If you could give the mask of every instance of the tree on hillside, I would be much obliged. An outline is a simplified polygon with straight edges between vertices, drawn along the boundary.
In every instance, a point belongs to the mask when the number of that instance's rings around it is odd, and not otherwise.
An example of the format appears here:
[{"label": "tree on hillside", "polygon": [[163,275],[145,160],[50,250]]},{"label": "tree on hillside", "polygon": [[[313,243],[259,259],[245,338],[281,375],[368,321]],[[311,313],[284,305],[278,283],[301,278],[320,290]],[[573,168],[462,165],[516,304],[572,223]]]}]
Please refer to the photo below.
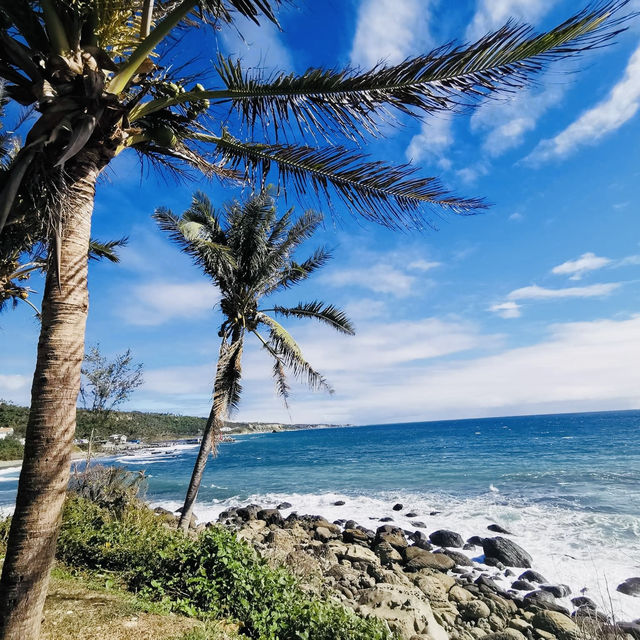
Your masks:
[{"label": "tree on hillside", "polygon": [[158,209],[154,215],[159,225],[202,270],[212,281],[221,293],[220,307],[223,318],[218,334],[222,338],[213,389],[213,401],[181,514],[179,526],[185,530],[189,527],[195,502],[209,453],[216,452],[222,428],[230,410],[238,407],[241,391],[241,363],[245,337],[252,334],[272,360],[277,393],[287,402],[290,389],[286,376],[287,370],[314,389],[332,390],[326,380],[305,359],[300,348],[292,336],[272,315],[284,318],[315,319],[342,333],[353,335],[354,329],[344,312],[334,306],[317,300],[290,307],[275,305],[268,309],[259,306],[264,299],[304,281],[330,259],[330,253],[323,247],[317,249],[304,261],[294,261],[293,254],[300,244],[312,236],[322,221],[322,215],[309,210],[294,222],[291,210],[277,218],[273,199],[266,191],[243,203],[233,202],[217,213],[208,198],[202,193],[195,193],[190,208],[178,218],[166,209]]},{"label": "tree on hillside", "polygon": [[[0,584],[0,637],[4,640],[31,640],[37,638],[68,476],[88,308],[87,261],[96,179],[115,156],[131,149],[154,164],[180,174],[193,169],[225,179],[262,178],[273,168],[294,192],[336,193],[352,212],[391,227],[422,227],[428,224],[424,207],[469,214],[485,206],[481,200],[453,196],[434,178],[418,176],[411,165],[394,166],[370,159],[356,147],[375,131],[381,114],[423,115],[462,108],[489,94],[512,92],[524,86],[549,63],[599,47],[620,32],[626,0],[611,0],[592,5],[546,33],[536,34],[530,27],[511,22],[473,44],[451,44],[392,66],[379,65],[366,71],[311,69],[300,75],[282,73],[269,78],[243,68],[238,61],[219,59],[219,85],[205,89],[185,66],[191,61],[176,60],[171,38],[207,24],[223,28],[240,18],[276,22],[275,10],[282,0],[108,0],[12,0],[0,6],[0,73],[10,100],[39,113],[9,171],[0,178],[0,230],[21,216],[46,216],[48,260],[24,461]],[[239,128],[233,135],[214,108],[228,105],[237,116]],[[327,140],[323,147],[288,142],[295,136]],[[253,139],[240,139],[243,124]],[[345,140],[353,146],[345,149],[336,143]]]}]

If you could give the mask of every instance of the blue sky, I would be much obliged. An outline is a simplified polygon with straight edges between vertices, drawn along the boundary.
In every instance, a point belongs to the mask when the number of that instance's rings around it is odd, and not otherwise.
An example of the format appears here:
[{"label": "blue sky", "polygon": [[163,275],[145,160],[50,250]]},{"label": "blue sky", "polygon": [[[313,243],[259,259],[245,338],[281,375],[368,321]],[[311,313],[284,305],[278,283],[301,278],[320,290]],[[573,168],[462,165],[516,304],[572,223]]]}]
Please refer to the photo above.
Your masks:
[{"label": "blue sky", "polygon": [[[494,206],[481,217],[437,219],[438,232],[394,233],[353,219],[340,203],[327,213],[326,227],[306,249],[325,243],[334,249],[334,261],[309,282],[279,299],[286,303],[319,298],[339,304],[349,311],[359,332],[352,339],[303,322],[288,324],[307,356],[335,387],[335,395],[313,394],[296,385],[288,412],[275,397],[269,362],[254,344],[246,349],[244,360],[245,393],[238,419],[295,422],[371,423],[564,411],[640,408],[640,219],[638,211],[640,187],[640,22],[638,18],[614,46],[571,63],[554,66],[530,89],[503,100],[486,103],[469,115],[406,122],[369,146],[373,155],[395,162],[411,160],[461,194],[486,197]],[[149,216],[158,205],[184,211],[195,188],[206,190],[217,203],[242,195],[242,191],[207,182],[178,185],[151,172],[141,173],[135,154],[122,154],[106,172],[98,188],[94,228],[98,238],[131,237],[120,265],[92,264],[90,270],[91,305],[86,338],[111,354],[130,348],[145,367],[145,383],[127,407],[188,414],[207,414],[218,343],[217,292],[154,226]],[[283,30],[241,24],[243,40],[233,32],[203,33],[183,45],[213,58],[217,50],[241,56],[247,65],[303,72],[308,65],[371,65],[383,58],[393,63],[456,38],[472,39],[514,17],[544,28],[574,12],[577,3],[567,0],[469,0],[453,4],[438,0],[325,0],[288,8],[280,14]],[[27,305],[0,315],[0,398],[27,404],[39,328]]]}]

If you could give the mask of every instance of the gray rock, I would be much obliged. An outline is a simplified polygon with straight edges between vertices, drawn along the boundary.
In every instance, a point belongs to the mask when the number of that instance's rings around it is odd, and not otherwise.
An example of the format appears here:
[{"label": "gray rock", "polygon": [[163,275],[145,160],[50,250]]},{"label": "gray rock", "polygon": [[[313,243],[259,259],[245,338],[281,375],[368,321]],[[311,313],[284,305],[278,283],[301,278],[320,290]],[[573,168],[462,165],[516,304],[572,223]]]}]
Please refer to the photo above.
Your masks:
[{"label": "gray rock", "polygon": [[400,511],[405,507],[400,503],[396,503],[392,508],[393,511]]},{"label": "gray rock", "polygon": [[485,559],[490,558],[500,562],[507,566],[531,568],[532,558],[527,552],[514,542],[508,539],[501,537],[495,537],[493,538],[486,538],[482,540],[482,545],[485,555]]},{"label": "gray rock", "polygon": [[384,522],[392,522],[395,520],[391,517],[387,516],[387,517],[380,518],[379,521]]},{"label": "gray rock", "polygon": [[346,504],[345,501],[341,500],[340,500],[333,502],[334,506],[342,506]]},{"label": "gray rock", "polygon": [[501,631],[482,636],[479,640],[527,640],[527,637],[519,631],[515,629],[506,629]]},{"label": "gray rock", "polygon": [[465,542],[469,545],[474,546],[472,547],[478,546],[482,547],[483,539],[479,536],[472,536]]},{"label": "gray rock", "polygon": [[366,546],[369,542],[369,538],[366,533],[358,529],[345,529],[342,535],[344,543],[352,543],[361,544]]},{"label": "gray rock", "polygon": [[518,579],[512,583],[511,587],[518,591],[531,591],[535,590],[535,586],[531,583],[525,580]]},{"label": "gray rock", "polygon": [[523,599],[523,605],[527,608],[542,609],[561,613],[566,616],[569,616],[569,611],[564,607],[556,603],[555,598],[552,594],[546,591],[539,590],[526,594]]},{"label": "gray rock", "polygon": [[276,509],[262,509],[256,513],[256,519],[265,521],[268,526],[272,524],[278,526],[282,526],[284,523],[284,519],[281,513]]},{"label": "gray rock", "polygon": [[381,541],[375,548],[375,553],[380,559],[381,564],[384,566],[402,562],[402,555],[392,546],[387,542]]},{"label": "gray rock", "polygon": [[407,518],[414,518],[418,516],[418,515],[419,514],[412,511],[410,513],[409,511],[406,515]]},{"label": "gray rock", "polygon": [[463,566],[470,567],[475,566],[473,561],[468,558],[467,556],[462,553],[455,551],[451,549],[444,549],[441,551],[436,551],[436,553],[442,553],[447,556],[451,558],[455,562],[456,566]]},{"label": "gray rock", "polygon": [[424,522],[420,521],[413,521],[410,523],[413,527],[420,528],[426,528],[427,525]]},{"label": "gray rock", "polygon": [[539,588],[552,594],[557,598],[562,598],[567,596],[571,594],[571,590],[569,586],[563,584],[559,585],[555,585],[543,584]]},{"label": "gray rock", "polygon": [[617,591],[626,595],[636,597],[640,597],[640,577],[633,577],[626,580],[617,587]]},{"label": "gray rock", "polygon": [[277,506],[276,508],[280,510],[288,509],[292,508],[293,505],[291,503],[287,502],[283,502],[278,505]]},{"label": "gray rock", "polygon": [[549,582],[539,573],[533,570],[527,570],[520,575],[518,579],[526,580],[530,582],[540,584]]},{"label": "gray rock", "polygon": [[429,535],[429,539],[433,544],[444,547],[455,547],[460,548],[463,546],[464,542],[460,534],[449,530],[437,530]]},{"label": "gray rock", "polygon": [[577,640],[580,634],[579,629],[575,623],[570,618],[563,614],[556,611],[545,611],[547,610],[536,613],[532,621],[534,627],[555,635],[558,640]]},{"label": "gray rock", "polygon": [[474,621],[488,618],[490,616],[491,612],[487,604],[480,600],[470,600],[472,601],[463,602],[458,604],[458,609],[463,620]]},{"label": "gray rock", "polygon": [[247,521],[256,519],[258,513],[262,508],[260,505],[251,504],[244,507],[238,508],[236,513],[243,521]]},{"label": "gray rock", "polygon": [[571,602],[575,607],[580,608],[588,609],[594,611],[598,608],[594,601],[589,598],[585,596],[579,596],[571,599]]},{"label": "gray rock", "polygon": [[512,533],[501,526],[497,524],[491,524],[486,528],[490,531],[503,534],[512,535],[514,535]]},{"label": "gray rock", "polygon": [[442,554],[435,554],[417,547],[413,546],[407,548],[404,553],[406,563],[404,568],[407,573],[412,573],[426,569],[434,569],[440,571],[447,571],[455,566],[455,562],[449,557]]}]

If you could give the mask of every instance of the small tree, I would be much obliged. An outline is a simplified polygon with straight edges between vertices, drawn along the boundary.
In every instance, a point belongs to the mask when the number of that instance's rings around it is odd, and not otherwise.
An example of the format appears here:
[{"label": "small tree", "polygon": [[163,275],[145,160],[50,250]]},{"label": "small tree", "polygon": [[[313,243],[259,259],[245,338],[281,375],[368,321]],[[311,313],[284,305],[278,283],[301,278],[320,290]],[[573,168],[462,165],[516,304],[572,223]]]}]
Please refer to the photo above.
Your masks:
[{"label": "small tree", "polygon": [[101,429],[105,427],[113,410],[127,400],[135,390],[143,384],[143,363],[133,363],[133,358],[130,349],[118,355],[111,361],[101,353],[99,343],[91,348],[85,356],[82,371],[83,379],[80,394],[83,406],[91,413],[93,428]]}]

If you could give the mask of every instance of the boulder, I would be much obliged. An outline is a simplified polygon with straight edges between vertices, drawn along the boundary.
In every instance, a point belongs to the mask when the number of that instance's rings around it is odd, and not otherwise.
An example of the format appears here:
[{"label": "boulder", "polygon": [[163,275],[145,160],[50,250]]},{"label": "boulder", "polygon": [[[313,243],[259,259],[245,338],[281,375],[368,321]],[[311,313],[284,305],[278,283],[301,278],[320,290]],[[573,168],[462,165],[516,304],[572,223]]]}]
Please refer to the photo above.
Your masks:
[{"label": "boulder", "polygon": [[407,519],[408,518],[414,518],[418,516],[418,513],[411,511],[406,514]]},{"label": "boulder", "polygon": [[292,508],[293,505],[290,503],[285,501],[285,502],[278,504],[276,508],[280,510],[288,509]]},{"label": "boulder", "polygon": [[435,554],[415,546],[405,549],[405,571],[412,573],[425,569],[434,569],[440,571],[447,571],[455,566],[455,562],[450,558],[443,554]]},{"label": "boulder", "polygon": [[513,535],[512,533],[501,526],[497,524],[491,524],[486,528],[490,531],[503,534],[509,535]]},{"label": "boulder", "polygon": [[506,629],[501,631],[481,636],[479,640],[527,640],[526,636],[518,630],[514,629]]},{"label": "boulder", "polygon": [[617,587],[617,591],[626,595],[636,597],[640,597],[640,577],[633,577],[626,580]]},{"label": "boulder", "polygon": [[262,507],[254,504],[250,504],[243,507],[238,508],[236,512],[237,516],[241,518],[244,521],[255,520],[259,511],[261,511]]},{"label": "boulder", "polygon": [[399,503],[396,503],[392,508],[393,511],[400,511],[404,508],[403,504]]},{"label": "boulder", "polygon": [[342,535],[343,541],[347,543],[352,543],[359,544],[367,546],[369,543],[369,538],[366,533],[358,529],[345,529]]},{"label": "boulder", "polygon": [[424,522],[420,521],[411,521],[410,523],[413,527],[420,528],[426,528],[427,525]]},{"label": "boulder", "polygon": [[553,597],[560,598],[566,597],[571,594],[571,590],[569,586],[564,584],[558,585],[542,584],[539,588],[550,593],[555,596]]},{"label": "boulder", "polygon": [[546,591],[539,590],[526,594],[523,599],[523,605],[528,608],[532,607],[561,613],[567,616],[569,615],[569,611],[564,607],[556,603],[553,595]]},{"label": "boulder", "polygon": [[336,534],[327,528],[322,526],[315,528],[315,538],[322,542],[326,542],[336,537]]},{"label": "boulder", "polygon": [[466,543],[472,546],[473,547],[478,546],[482,546],[483,542],[483,539],[479,536],[471,536],[471,537],[467,539]]},{"label": "boulder", "polygon": [[525,580],[519,579],[512,582],[511,588],[520,591],[533,591],[536,587],[531,583]]},{"label": "boulder", "polygon": [[378,559],[374,552],[367,548],[360,545],[352,544],[346,546],[343,551],[335,553],[340,558],[345,559],[353,563],[360,562],[367,564],[378,564]]},{"label": "boulder", "polygon": [[474,596],[466,589],[458,585],[454,585],[449,591],[449,598],[452,602],[459,603],[467,602],[474,599]]},{"label": "boulder", "polygon": [[589,598],[585,596],[579,596],[571,599],[571,603],[578,609],[583,609],[595,611],[598,608],[594,601]]},{"label": "boulder", "polygon": [[284,523],[284,519],[281,513],[276,509],[262,509],[256,513],[256,518],[259,520],[263,520],[269,525],[275,525],[281,527]]},{"label": "boulder", "polygon": [[470,559],[464,554],[460,552],[449,549],[445,549],[441,551],[436,551],[436,553],[442,553],[447,556],[451,558],[455,562],[456,566],[463,566],[470,567],[475,566],[474,562]]},{"label": "boulder", "polygon": [[430,541],[434,544],[443,547],[455,547],[460,548],[463,546],[464,542],[460,534],[449,530],[439,530],[430,534],[429,537]]},{"label": "boulder", "polygon": [[458,609],[463,620],[468,621],[475,621],[488,618],[490,616],[491,612],[487,604],[480,600],[472,600],[458,604]]},{"label": "boulder", "polygon": [[520,574],[519,579],[528,581],[534,583],[542,584],[543,583],[549,583],[540,573],[530,569]]},{"label": "boulder", "polygon": [[394,563],[398,563],[402,562],[402,555],[390,544],[388,542],[382,541],[375,548],[375,553],[380,559],[380,561],[383,566],[387,566]]},{"label": "boulder", "polygon": [[342,506],[346,504],[345,501],[341,500],[340,500],[333,502],[334,506]]},{"label": "boulder", "polygon": [[407,547],[408,543],[405,537],[404,531],[400,528],[389,525],[383,525],[377,529],[374,541],[374,546],[382,542],[386,542],[399,551],[401,551]]},{"label": "boulder", "polygon": [[535,614],[532,623],[535,628],[543,630],[555,635],[558,640],[577,640],[580,634],[579,629],[575,623],[570,618],[563,614],[555,611],[550,611],[544,610]]},{"label": "boulder", "polygon": [[394,520],[392,517],[388,516],[378,519],[382,522],[393,522]]},{"label": "boulder", "polygon": [[426,640],[448,640],[448,635],[436,620],[428,600],[418,588],[400,585],[380,584],[375,587],[361,591],[358,597],[359,610],[362,615],[372,615],[386,620],[391,629],[406,638],[410,638],[417,635]]},{"label": "boulder", "polygon": [[489,558],[493,559],[507,566],[516,567],[530,568],[532,561],[531,557],[527,552],[514,542],[508,539],[499,536],[492,538],[486,538],[482,540],[482,545],[485,556],[485,560]]}]

